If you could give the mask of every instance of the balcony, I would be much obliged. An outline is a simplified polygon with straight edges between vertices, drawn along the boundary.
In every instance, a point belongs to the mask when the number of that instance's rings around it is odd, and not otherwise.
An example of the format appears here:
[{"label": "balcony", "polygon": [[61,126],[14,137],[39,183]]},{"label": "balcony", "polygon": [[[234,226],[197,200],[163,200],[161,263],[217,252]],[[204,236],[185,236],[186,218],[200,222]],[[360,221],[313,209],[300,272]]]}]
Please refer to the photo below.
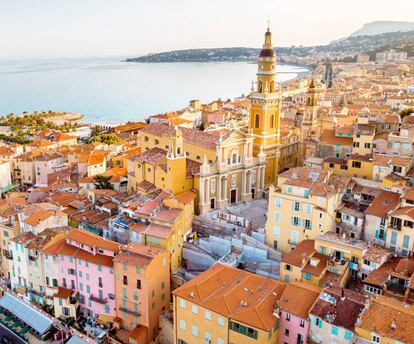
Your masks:
[{"label": "balcony", "polygon": [[136,312],[125,307],[120,306],[119,308],[118,306],[118,309],[119,311],[127,313],[134,316],[140,316],[140,313],[138,312]]},{"label": "balcony", "polygon": [[349,264],[349,260],[345,258],[338,259],[336,258],[331,258],[327,263],[327,267],[330,272],[341,275],[347,270]]},{"label": "balcony", "polygon": [[107,299],[105,298],[102,299],[102,298],[97,297],[92,294],[90,296],[90,301],[91,299],[94,303],[95,302],[102,304],[106,304],[107,303]]},{"label": "balcony", "polygon": [[39,297],[42,297],[46,294],[42,291],[38,291],[34,289],[30,288],[27,289],[28,293],[35,295]]}]

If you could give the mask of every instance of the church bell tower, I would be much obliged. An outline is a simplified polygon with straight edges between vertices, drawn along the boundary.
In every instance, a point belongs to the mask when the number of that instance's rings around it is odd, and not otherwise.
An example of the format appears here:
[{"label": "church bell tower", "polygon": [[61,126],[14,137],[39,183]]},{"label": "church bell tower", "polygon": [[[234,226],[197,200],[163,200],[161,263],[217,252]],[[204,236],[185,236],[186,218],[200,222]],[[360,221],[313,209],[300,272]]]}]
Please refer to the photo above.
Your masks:
[{"label": "church bell tower", "polygon": [[250,120],[249,127],[254,137],[254,155],[258,155],[262,151],[266,156],[265,185],[275,184],[277,180],[277,175],[279,171],[280,143],[280,113],[281,99],[280,92],[276,84],[276,55],[272,43],[272,36],[269,27],[265,34],[265,38],[263,46],[258,59],[258,69],[256,74],[257,78],[256,85],[252,87],[252,91],[249,96],[250,104]]}]

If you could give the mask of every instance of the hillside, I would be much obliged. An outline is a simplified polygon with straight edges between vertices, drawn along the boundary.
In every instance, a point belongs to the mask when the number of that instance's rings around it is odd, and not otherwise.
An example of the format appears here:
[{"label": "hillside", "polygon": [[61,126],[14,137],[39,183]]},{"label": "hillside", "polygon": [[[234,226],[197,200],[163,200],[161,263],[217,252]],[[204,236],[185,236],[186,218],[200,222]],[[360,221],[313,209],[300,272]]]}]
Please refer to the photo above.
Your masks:
[{"label": "hillside", "polygon": [[386,33],[399,32],[405,32],[414,30],[414,22],[390,21],[376,21],[364,24],[363,27],[351,34],[351,36],[378,35]]},{"label": "hillside", "polygon": [[[335,60],[340,59],[353,58],[356,54],[364,52],[369,53],[372,57],[377,52],[391,49],[407,51],[409,56],[414,56],[414,30],[407,32],[395,32],[376,35],[353,36],[340,40],[332,42],[326,45],[305,47],[279,47],[275,50],[283,62],[283,56],[295,56],[304,57],[313,56]],[[134,58],[128,58],[125,62],[150,62],[154,63],[173,62],[205,62],[228,61],[253,61],[256,59],[260,49],[256,48],[238,47],[232,47],[230,48],[196,49],[180,50],[147,55]]]}]

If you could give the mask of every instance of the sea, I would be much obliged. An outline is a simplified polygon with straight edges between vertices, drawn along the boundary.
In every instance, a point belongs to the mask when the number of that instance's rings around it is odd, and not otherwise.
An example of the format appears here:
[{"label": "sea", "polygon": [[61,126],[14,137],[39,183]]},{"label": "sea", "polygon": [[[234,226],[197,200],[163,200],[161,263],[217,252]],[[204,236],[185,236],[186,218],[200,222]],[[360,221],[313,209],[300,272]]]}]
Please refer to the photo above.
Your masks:
[{"label": "sea", "polygon": [[[199,99],[203,102],[209,102],[215,99],[231,99],[249,93],[257,68],[256,64],[244,62],[167,63],[140,63],[122,62],[126,57],[113,57],[109,58],[29,59],[0,59],[0,117],[11,113],[18,114],[36,111],[64,111],[84,114],[84,121],[100,123],[119,123],[142,120],[151,115],[181,109],[188,105],[190,99]],[[290,80],[305,72],[304,68],[280,64],[277,68],[277,78],[279,82]]]}]

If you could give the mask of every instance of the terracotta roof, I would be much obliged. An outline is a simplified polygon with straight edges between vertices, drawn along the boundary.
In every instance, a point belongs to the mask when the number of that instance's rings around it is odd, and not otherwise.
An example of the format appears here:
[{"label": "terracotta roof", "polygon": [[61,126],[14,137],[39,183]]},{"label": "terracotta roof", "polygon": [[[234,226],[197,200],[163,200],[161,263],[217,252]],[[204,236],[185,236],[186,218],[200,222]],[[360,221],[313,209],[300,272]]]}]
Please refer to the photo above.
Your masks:
[{"label": "terracotta roof", "polygon": [[310,258],[306,265],[301,271],[306,273],[306,272],[319,277],[326,271],[327,265],[329,258],[328,256],[318,253],[319,252],[314,252],[314,254]]},{"label": "terracotta roof", "polygon": [[335,134],[335,130],[329,129],[325,129],[322,133],[320,137],[320,141],[321,143],[330,144],[337,144],[345,146],[352,146],[353,139],[352,138],[342,137],[337,137]]},{"label": "terracotta roof", "polygon": [[191,144],[201,147],[205,149],[215,150],[217,144],[220,138],[220,136],[216,134],[204,131],[182,127],[180,127],[184,141]]},{"label": "terracotta roof", "polygon": [[370,205],[365,211],[365,215],[371,215],[383,218],[388,218],[388,212],[395,209],[399,205],[400,199],[400,194],[387,191],[382,191],[377,197],[376,196]]},{"label": "terracotta roof", "polygon": [[[358,293],[347,289],[333,287],[324,290],[313,306],[309,313],[333,325],[344,328],[353,332],[355,327],[355,325],[361,312],[364,308],[364,296]],[[341,294],[342,290],[344,294],[344,298],[341,298]],[[329,298],[331,302],[327,301]]]},{"label": "terracotta roof", "polygon": [[393,165],[402,166],[408,168],[412,163],[412,158],[408,158],[391,155],[375,154],[374,153],[373,160],[374,165],[381,166],[386,166]]},{"label": "terracotta roof", "polygon": [[302,258],[305,257],[307,258],[311,256],[315,251],[314,244],[315,246],[315,241],[313,240],[303,240],[290,252],[288,254],[284,255],[281,261],[281,262],[295,266],[300,267],[302,266]]},{"label": "terracotta roof", "polygon": [[168,137],[172,136],[176,133],[175,132],[174,128],[166,124],[162,123],[150,123],[141,129],[142,134],[143,133],[148,133],[154,135]]},{"label": "terracotta roof", "polygon": [[101,150],[94,150],[88,157],[88,165],[91,165],[102,164],[105,160],[107,153],[107,151]]},{"label": "terracotta roof", "polygon": [[184,192],[174,196],[172,197],[175,199],[179,202],[185,204],[187,204],[192,201],[196,198],[196,194],[194,192],[190,191],[185,191],[187,192]]},{"label": "terracotta roof", "polygon": [[186,178],[191,178],[196,175],[200,172],[200,169],[201,163],[188,159],[186,159]]},{"label": "terracotta roof", "polygon": [[368,249],[363,255],[363,259],[373,262],[378,263],[380,263],[383,259],[385,257],[387,258],[390,254],[391,253],[389,249],[377,245],[373,245],[368,248]]},{"label": "terracotta roof", "polygon": [[27,224],[31,226],[36,226],[45,220],[52,216],[67,216],[66,214],[60,211],[43,210],[41,209],[30,215],[23,221]]},{"label": "terracotta roof", "polygon": [[26,244],[28,243],[36,237],[32,232],[23,232],[16,235],[12,238],[11,237],[10,241],[25,245]]},{"label": "terracotta roof", "polygon": [[144,152],[137,155],[131,157],[130,159],[134,160],[140,163],[148,163],[152,165],[157,165],[164,161],[166,159],[167,151],[157,147],[148,150]]},{"label": "terracotta roof", "polygon": [[306,283],[292,282],[287,285],[280,299],[280,305],[281,309],[289,313],[299,317],[303,319],[307,319],[311,308],[315,302],[318,298],[322,288]]},{"label": "terracotta roof", "polygon": [[59,298],[65,299],[69,298],[72,294],[74,292],[70,289],[65,288],[61,287],[59,287],[57,292],[54,295],[54,297]]},{"label": "terracotta roof", "polygon": [[414,219],[414,207],[409,206],[407,207],[402,207],[390,213],[392,214],[389,215],[394,216],[407,216],[411,218],[412,219]]},{"label": "terracotta roof", "polygon": [[170,223],[174,223],[177,218],[183,213],[183,209],[177,208],[162,208],[151,218],[156,221],[160,221]]},{"label": "terracotta roof", "polygon": [[168,252],[165,250],[148,246],[135,244],[128,244],[127,248],[122,250],[113,260],[115,262],[130,264],[135,267],[135,266],[139,266],[144,267],[148,265],[152,262],[153,258],[162,253]]},{"label": "terracotta roof", "polygon": [[362,314],[360,324],[357,326],[371,333],[375,333],[385,338],[386,337],[402,343],[414,343],[414,307],[397,300],[380,295],[379,294],[372,302],[366,311]]},{"label": "terracotta roof", "polygon": [[212,267],[173,291],[173,294],[190,302],[201,306],[230,319],[240,322],[249,326],[267,331],[271,330],[279,319],[273,315],[273,313],[277,302],[280,298],[286,286],[284,283],[261,276],[220,264],[215,264]]},{"label": "terracotta roof", "polygon": [[410,187],[404,190],[404,198],[408,200],[414,201],[414,187]]},{"label": "terracotta roof", "polygon": [[170,236],[172,229],[172,227],[164,226],[153,223],[151,223],[146,229],[144,233],[149,236],[151,236],[164,239],[168,238]]},{"label": "terracotta roof", "polygon": [[387,281],[389,276],[389,272],[394,270],[397,265],[399,261],[399,259],[394,259],[390,261],[385,263],[378,268],[369,273],[368,276],[361,282],[365,283],[383,288],[384,285]]},{"label": "terracotta roof", "polygon": [[96,247],[107,250],[115,252],[119,250],[119,243],[109,240],[104,239],[100,236],[83,229],[74,229],[68,234],[67,239],[75,241],[86,245],[92,247]]}]

